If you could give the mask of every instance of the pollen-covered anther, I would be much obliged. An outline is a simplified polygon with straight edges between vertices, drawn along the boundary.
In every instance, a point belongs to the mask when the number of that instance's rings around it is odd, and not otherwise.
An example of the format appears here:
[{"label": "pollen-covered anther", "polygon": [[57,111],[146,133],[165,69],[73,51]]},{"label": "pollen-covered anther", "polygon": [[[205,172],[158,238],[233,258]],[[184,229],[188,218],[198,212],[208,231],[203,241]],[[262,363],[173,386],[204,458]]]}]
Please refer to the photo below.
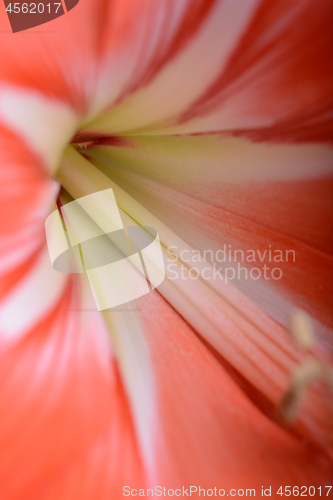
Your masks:
[{"label": "pollen-covered anther", "polygon": [[291,316],[290,327],[290,332],[294,342],[300,349],[305,350],[310,349],[313,345],[315,341],[315,337],[311,323],[310,318],[306,312],[298,308]]},{"label": "pollen-covered anther", "polygon": [[331,387],[333,389],[332,383],[333,371],[331,367],[314,357],[308,357],[297,367],[292,376],[290,386],[288,390],[284,395],[280,403],[280,412],[283,419],[286,423],[291,424],[296,420],[301,406],[305,398],[308,387],[315,381],[322,380],[328,383]]}]

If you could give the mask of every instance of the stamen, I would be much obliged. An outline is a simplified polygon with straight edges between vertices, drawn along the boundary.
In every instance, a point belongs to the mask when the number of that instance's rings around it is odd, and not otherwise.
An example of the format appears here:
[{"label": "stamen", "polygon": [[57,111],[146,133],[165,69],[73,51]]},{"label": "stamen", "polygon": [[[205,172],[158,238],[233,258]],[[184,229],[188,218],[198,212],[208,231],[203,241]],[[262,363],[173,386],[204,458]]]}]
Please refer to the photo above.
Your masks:
[{"label": "stamen", "polygon": [[[305,398],[308,387],[314,382],[321,379],[325,381],[333,392],[333,368],[318,358],[311,355],[302,361],[293,372],[289,388],[282,398],[280,405],[280,412],[283,419],[286,423],[291,424],[296,420],[300,408]],[[298,309],[292,314],[290,325],[290,331],[292,338],[297,346],[303,350],[309,350],[315,343],[315,337],[311,323],[310,317],[303,311]]]},{"label": "stamen", "polygon": [[305,398],[308,386],[315,381],[324,377],[325,375],[325,368],[322,362],[315,358],[312,357],[305,360],[297,367],[292,376],[290,386],[288,390],[283,397],[280,404],[280,408],[281,414],[286,423],[290,424],[295,421],[300,408]]},{"label": "stamen", "polygon": [[290,332],[295,343],[301,350],[306,350],[312,347],[315,341],[315,337],[313,331],[310,318],[303,310],[297,309],[292,315],[290,323]]}]

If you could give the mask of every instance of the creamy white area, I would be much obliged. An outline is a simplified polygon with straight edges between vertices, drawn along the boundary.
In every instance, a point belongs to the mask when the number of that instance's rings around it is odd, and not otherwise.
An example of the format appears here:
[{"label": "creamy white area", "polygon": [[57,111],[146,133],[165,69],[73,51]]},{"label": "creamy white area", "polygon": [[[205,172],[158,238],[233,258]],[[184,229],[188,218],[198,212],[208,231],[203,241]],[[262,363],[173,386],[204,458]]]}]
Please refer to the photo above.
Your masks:
[{"label": "creamy white area", "polygon": [[21,337],[36,325],[55,305],[64,290],[68,277],[66,274],[56,272],[52,267],[46,246],[41,254],[39,259],[35,265],[29,273],[21,279],[0,304],[0,328],[1,336],[6,338]]},{"label": "creamy white area", "polygon": [[0,122],[21,137],[35,153],[41,156],[50,172],[54,172],[60,160],[64,148],[74,133],[78,123],[78,118],[72,109],[64,103],[55,99],[51,99],[46,97],[41,93],[17,87],[8,87],[0,86]]}]

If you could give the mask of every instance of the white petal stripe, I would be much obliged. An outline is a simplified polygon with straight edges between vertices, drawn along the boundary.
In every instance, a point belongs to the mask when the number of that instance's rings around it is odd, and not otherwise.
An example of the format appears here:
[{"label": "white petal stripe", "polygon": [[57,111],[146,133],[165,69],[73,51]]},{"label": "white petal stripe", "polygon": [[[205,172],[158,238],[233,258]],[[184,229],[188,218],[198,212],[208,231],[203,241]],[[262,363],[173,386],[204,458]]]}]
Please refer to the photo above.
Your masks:
[{"label": "white petal stripe", "polygon": [[60,101],[48,99],[40,93],[18,88],[8,88],[0,86],[0,121],[10,129],[20,135],[31,148],[31,149],[42,157],[50,171],[53,172],[59,163],[63,149],[71,138],[77,126],[78,119],[73,110]]},{"label": "white petal stripe", "polygon": [[[31,271],[11,292],[0,304],[0,338],[19,338],[36,325],[40,319],[48,313],[60,297],[63,291],[68,278],[67,274],[59,273],[53,270],[48,253],[47,248],[45,247],[36,265]],[[38,303],[38,308],[35,307]]]}]

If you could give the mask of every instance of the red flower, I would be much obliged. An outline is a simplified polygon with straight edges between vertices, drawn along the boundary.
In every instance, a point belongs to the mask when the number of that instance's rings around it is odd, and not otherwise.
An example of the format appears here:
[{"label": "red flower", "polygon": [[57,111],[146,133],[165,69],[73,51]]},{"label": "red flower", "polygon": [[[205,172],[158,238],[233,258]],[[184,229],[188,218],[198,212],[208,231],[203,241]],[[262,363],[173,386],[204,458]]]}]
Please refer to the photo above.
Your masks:
[{"label": "red flower", "polygon": [[[271,485],[274,499],[280,486],[327,486],[332,473],[332,404],[325,382],[303,368],[308,356],[316,366],[327,367],[331,360],[332,236],[332,150],[329,144],[332,128],[332,3],[309,0],[82,0],[70,13],[34,30],[12,34],[4,7],[1,11],[0,118],[0,339],[0,476],[2,500],[117,500],[123,498],[123,486],[145,491],[158,485],[175,490],[193,485],[207,489],[256,488],[256,496]],[[124,222],[157,228],[169,266],[165,282],[153,292],[120,309],[101,312],[87,310],[87,283],[80,277],[54,272],[46,248],[44,223],[59,194],[53,177],[62,184],[60,203],[112,187]],[[287,326],[293,309],[302,308],[311,316],[317,341],[308,345],[310,356],[294,345]],[[290,409],[290,399],[298,399],[300,387],[305,390],[288,427],[278,410],[281,402]],[[221,251],[231,254],[227,272]],[[263,265],[270,267],[269,275],[262,275]]]}]

